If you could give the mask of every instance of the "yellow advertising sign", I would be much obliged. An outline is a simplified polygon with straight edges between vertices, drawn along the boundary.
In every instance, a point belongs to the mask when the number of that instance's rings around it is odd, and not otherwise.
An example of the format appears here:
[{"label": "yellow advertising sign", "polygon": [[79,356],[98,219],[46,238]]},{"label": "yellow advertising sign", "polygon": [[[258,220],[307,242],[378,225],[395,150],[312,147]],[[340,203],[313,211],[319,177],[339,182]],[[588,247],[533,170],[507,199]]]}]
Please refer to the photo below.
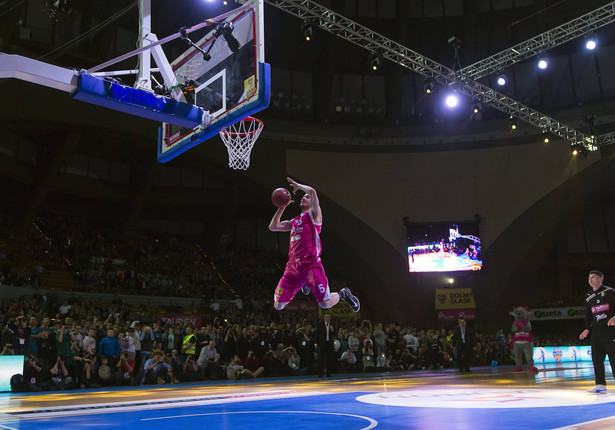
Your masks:
[{"label": "yellow advertising sign", "polygon": [[332,318],[346,322],[356,321],[358,314],[352,311],[352,310],[348,304],[340,301],[339,304],[331,308],[325,309],[319,308],[319,316],[322,318],[325,312],[331,314]]},{"label": "yellow advertising sign", "polygon": [[435,310],[446,309],[465,309],[476,308],[475,300],[474,299],[471,288],[465,288],[461,289],[436,289],[435,298]]}]

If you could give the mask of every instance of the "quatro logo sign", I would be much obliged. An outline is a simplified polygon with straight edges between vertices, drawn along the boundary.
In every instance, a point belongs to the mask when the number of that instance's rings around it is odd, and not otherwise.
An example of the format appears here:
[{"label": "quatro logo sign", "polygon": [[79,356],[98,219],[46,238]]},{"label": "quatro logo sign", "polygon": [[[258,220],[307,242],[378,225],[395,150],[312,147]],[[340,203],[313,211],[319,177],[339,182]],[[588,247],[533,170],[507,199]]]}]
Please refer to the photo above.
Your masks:
[{"label": "quatro logo sign", "polygon": [[574,406],[590,404],[615,402],[615,398],[590,396],[588,396],[585,390],[514,389],[504,389],[476,389],[472,390],[460,389],[434,389],[405,391],[364,395],[357,398],[358,401],[366,403],[390,406],[456,408],[472,409],[491,408],[519,408],[542,407]]}]

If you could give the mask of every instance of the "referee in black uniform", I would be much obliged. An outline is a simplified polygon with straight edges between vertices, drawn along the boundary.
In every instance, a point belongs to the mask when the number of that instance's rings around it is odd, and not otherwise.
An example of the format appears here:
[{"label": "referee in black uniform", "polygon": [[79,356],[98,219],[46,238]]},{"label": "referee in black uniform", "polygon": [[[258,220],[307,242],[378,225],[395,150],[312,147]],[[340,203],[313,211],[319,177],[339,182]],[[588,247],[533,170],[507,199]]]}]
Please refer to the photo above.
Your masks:
[{"label": "referee in black uniform", "polygon": [[591,329],[591,340],[590,340],[592,360],[594,369],[596,386],[588,392],[602,395],[607,393],[604,362],[607,354],[608,354],[613,374],[615,377],[615,290],[602,284],[604,276],[599,270],[592,270],[589,274],[588,281],[593,291],[586,297],[585,314],[585,330],[580,334],[579,338],[583,340],[589,335]]}]

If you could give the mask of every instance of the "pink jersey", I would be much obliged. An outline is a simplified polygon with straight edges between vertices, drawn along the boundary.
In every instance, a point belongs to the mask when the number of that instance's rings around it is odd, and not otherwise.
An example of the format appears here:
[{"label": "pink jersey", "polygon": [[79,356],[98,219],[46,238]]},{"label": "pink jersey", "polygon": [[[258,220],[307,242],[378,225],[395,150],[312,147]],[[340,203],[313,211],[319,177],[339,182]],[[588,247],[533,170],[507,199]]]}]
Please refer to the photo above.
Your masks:
[{"label": "pink jersey", "polygon": [[291,225],[289,251],[289,263],[300,259],[304,259],[310,257],[319,257],[321,253],[321,244],[319,236],[323,223],[315,224],[310,210],[299,215],[293,219]]}]

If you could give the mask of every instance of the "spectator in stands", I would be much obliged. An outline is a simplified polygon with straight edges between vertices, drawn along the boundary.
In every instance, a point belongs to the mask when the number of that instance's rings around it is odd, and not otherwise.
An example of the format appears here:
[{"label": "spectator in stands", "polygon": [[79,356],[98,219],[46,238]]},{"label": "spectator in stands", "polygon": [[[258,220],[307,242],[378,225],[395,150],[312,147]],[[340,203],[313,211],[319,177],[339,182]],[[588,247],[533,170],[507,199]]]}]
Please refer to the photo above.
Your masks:
[{"label": "spectator in stands", "polygon": [[14,338],[12,342],[13,347],[16,355],[26,355],[28,351],[28,344],[31,332],[28,326],[28,321],[25,316],[19,315],[21,316],[17,316],[12,327],[10,327],[12,332],[14,333]]},{"label": "spectator in stands", "polygon": [[49,331],[47,329],[43,329],[38,336],[37,343],[38,357],[43,363],[46,366],[52,362],[57,355],[56,342],[55,335],[49,335]]},{"label": "spectator in stands", "polygon": [[338,360],[341,364],[343,371],[346,373],[355,371],[355,366],[357,362],[357,359],[351,348],[349,346],[342,354]]},{"label": "spectator in stands", "polygon": [[14,332],[11,327],[13,325],[11,320],[10,319],[8,324],[3,324],[3,328],[0,339],[1,339],[1,345],[3,350],[7,344],[11,346],[11,349],[15,338],[15,336]]},{"label": "spectator in stands", "polygon": [[89,354],[84,357],[83,362],[83,380],[85,388],[96,388],[100,387],[98,380],[98,368],[100,364],[98,360],[98,356],[94,354]]},{"label": "spectator in stands", "polygon": [[155,322],[155,323],[152,324],[152,333],[154,337],[154,343],[153,348],[155,349],[162,350],[162,333],[159,324]]},{"label": "spectator in stands", "polygon": [[173,325],[169,325],[164,331],[162,335],[162,346],[165,351],[170,352],[176,349],[175,333],[175,329]]},{"label": "spectator in stands", "polygon": [[180,357],[181,357],[175,349],[172,354],[171,364],[175,369],[175,363],[180,363],[180,373],[176,376],[180,381],[185,382],[197,381],[203,379],[198,365],[193,355],[189,355],[181,365]]},{"label": "spectator in stands", "polygon": [[72,360],[72,358],[75,354],[73,350],[73,337],[68,324],[62,324],[59,328],[56,335],[56,344],[57,354],[65,360]]},{"label": "spectator in stands", "polygon": [[97,371],[98,381],[101,386],[112,386],[112,369],[109,364],[109,360],[107,356],[101,356],[100,360],[100,364]]},{"label": "spectator in stands", "polygon": [[416,352],[418,348],[419,343],[418,339],[414,334],[414,330],[412,329],[407,329],[405,335],[404,333],[403,340],[404,338],[406,348],[410,349],[412,353]]},{"label": "spectator in stands", "polygon": [[35,356],[31,355],[25,357],[25,361],[23,374],[24,380],[27,385],[29,391],[36,392],[41,391],[41,385],[42,381],[41,379],[43,367],[39,365]]},{"label": "spectator in stands", "polygon": [[122,353],[120,359],[116,365],[117,369],[116,373],[118,377],[116,379],[117,385],[132,385],[135,375],[135,361],[128,351]]},{"label": "spectator in stands", "polygon": [[238,354],[235,354],[226,367],[226,373],[227,379],[232,380],[251,378],[253,377],[252,372],[244,368]]},{"label": "spectator in stands", "polygon": [[151,357],[154,345],[155,340],[155,336],[150,326],[145,324],[139,338],[141,347],[140,358],[140,362],[144,363]]},{"label": "spectator in stands", "polygon": [[171,365],[174,375],[179,378],[182,372],[182,369],[185,363],[185,358],[179,354],[177,349],[172,349],[169,356],[169,364]]},{"label": "spectator in stands", "polygon": [[506,336],[503,331],[503,329],[499,329],[495,337],[498,347],[498,354],[497,352],[498,357],[497,361],[501,364],[505,363],[506,353]]},{"label": "spectator in stands", "polygon": [[60,356],[58,356],[53,366],[49,371],[51,373],[51,377],[50,382],[51,382],[50,389],[53,390],[61,390],[74,388],[72,386],[72,378],[69,374],[68,370],[65,365],[64,359]]},{"label": "spectator in stands", "polygon": [[373,348],[371,343],[365,343],[362,352],[362,371],[365,372],[373,371],[376,366]]},{"label": "spectator in stands", "polygon": [[253,350],[249,350],[247,356],[243,360],[243,364],[244,368],[248,369],[253,373],[254,377],[257,377],[263,373],[265,369],[262,365],[258,357],[256,357]]},{"label": "spectator in stands", "polygon": [[151,384],[162,384],[171,382],[173,375],[171,366],[164,361],[164,357],[161,351],[155,349],[152,353],[151,358],[146,361],[144,365],[144,374],[140,383]]},{"label": "spectator in stands", "polygon": [[29,319],[29,323],[30,335],[28,343],[28,352],[32,354],[36,355],[37,351],[37,342],[36,342],[39,337],[41,331],[41,327],[38,323],[38,320],[36,316],[31,316]]},{"label": "spectator in stands", "polygon": [[217,379],[220,365],[219,362],[219,355],[216,349],[216,341],[211,340],[208,345],[202,349],[198,359],[197,364],[200,370],[202,378]]},{"label": "spectator in stands", "polygon": [[297,350],[291,346],[287,348],[287,364],[291,371],[291,376],[301,376],[307,373],[309,367],[301,367],[301,359],[297,352]]},{"label": "spectator in stands", "polygon": [[382,323],[378,323],[373,333],[374,347],[374,351],[376,355],[380,355],[384,351],[386,342],[386,335],[384,331]]},{"label": "spectator in stands", "polygon": [[120,353],[120,347],[118,339],[115,336],[115,332],[112,328],[107,331],[107,336],[100,341],[98,351],[101,358],[101,364],[102,362],[102,357],[107,357],[109,362],[109,366],[115,366]]},{"label": "spectator in stands", "polygon": [[66,316],[69,315],[72,307],[68,302],[67,300],[64,300],[63,304],[59,307],[59,311],[62,316]]},{"label": "spectator in stands", "polygon": [[193,333],[194,328],[192,324],[187,324],[185,328],[185,336],[183,337],[182,344],[181,352],[186,358],[189,356],[197,357],[196,354],[197,344],[198,338]]},{"label": "spectator in stands", "polygon": [[88,355],[88,354],[97,352],[96,351],[96,346],[97,342],[95,336],[95,330],[92,328],[88,330],[88,334],[84,337],[83,342],[83,350],[84,354]]},{"label": "spectator in stands", "polygon": [[361,343],[360,342],[357,336],[355,331],[351,331],[348,337],[348,348],[350,348],[353,353],[359,351]]}]

